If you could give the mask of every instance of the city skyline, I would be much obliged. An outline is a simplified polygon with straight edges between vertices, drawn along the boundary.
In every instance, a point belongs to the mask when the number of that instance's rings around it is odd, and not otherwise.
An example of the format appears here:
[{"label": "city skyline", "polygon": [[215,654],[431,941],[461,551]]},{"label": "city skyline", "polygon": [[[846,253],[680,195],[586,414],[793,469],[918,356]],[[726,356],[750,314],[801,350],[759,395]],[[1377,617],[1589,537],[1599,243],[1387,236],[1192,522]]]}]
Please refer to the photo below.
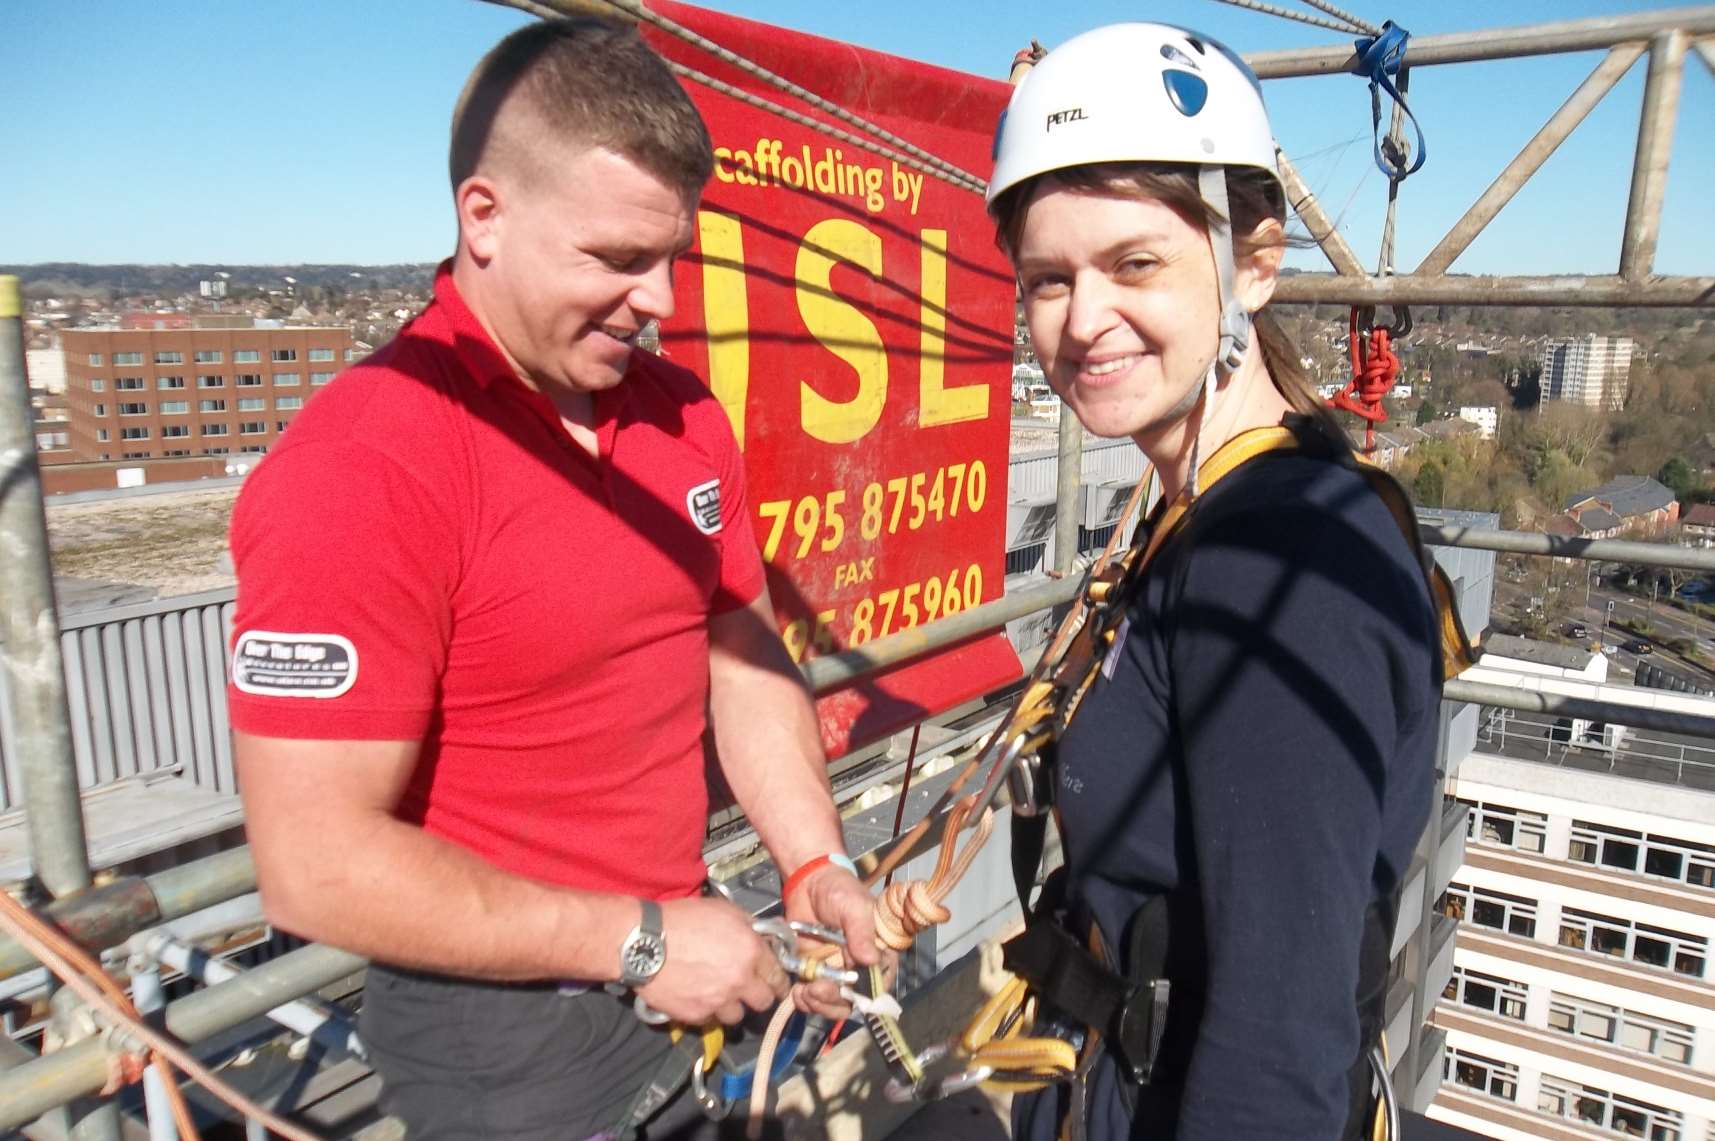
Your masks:
[{"label": "city skyline", "polygon": [[[0,239],[0,262],[229,264],[430,263],[450,253],[454,231],[444,170],[446,122],[463,77],[488,45],[531,16],[475,0],[308,2],[279,9],[182,0],[144,8],[103,1],[27,9],[0,53],[26,108],[3,128],[19,174],[0,187],[0,211],[14,222]],[[1413,267],[1598,62],[1600,52],[1416,70],[1411,98],[1428,140],[1428,162],[1400,191],[1397,265]],[[1617,263],[1644,72],[1641,60],[1452,269],[1464,273],[1612,273]],[[1013,51],[1035,37],[1049,46],[1084,28],[1137,14],[1132,6],[1106,0],[1053,12],[1015,2],[986,7],[984,21],[971,21],[972,4],[915,5],[888,0],[859,12],[769,0],[723,0],[720,10],[977,74],[1001,76]],[[1279,139],[1367,266],[1376,261],[1387,184],[1371,159],[1369,92],[1356,76],[1333,76],[1265,84]],[[1715,238],[1698,225],[1699,188],[1715,180],[1715,155],[1699,141],[1715,136],[1715,77],[1688,52],[1660,239],[1657,272],[1706,275],[1715,261]],[[1418,1],[1391,13],[1417,36],[1660,8],[1626,0],[1488,5]],[[1151,6],[1149,17],[1196,27],[1244,52],[1343,42],[1341,34],[1203,0],[1171,0]],[[1325,268],[1319,252],[1295,251],[1290,265]],[[1384,14],[1353,5],[1356,15],[1379,21]]]}]

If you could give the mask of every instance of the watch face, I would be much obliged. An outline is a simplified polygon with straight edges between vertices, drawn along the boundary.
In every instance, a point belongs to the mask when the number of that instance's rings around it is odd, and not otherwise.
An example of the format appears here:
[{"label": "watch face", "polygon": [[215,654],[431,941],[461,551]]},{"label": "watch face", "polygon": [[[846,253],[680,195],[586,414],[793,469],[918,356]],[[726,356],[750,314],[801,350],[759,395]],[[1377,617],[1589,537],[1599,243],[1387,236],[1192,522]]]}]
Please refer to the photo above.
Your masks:
[{"label": "watch face", "polygon": [[665,949],[661,941],[648,935],[639,934],[631,940],[624,950],[624,968],[628,976],[638,978],[650,978],[664,965]]}]

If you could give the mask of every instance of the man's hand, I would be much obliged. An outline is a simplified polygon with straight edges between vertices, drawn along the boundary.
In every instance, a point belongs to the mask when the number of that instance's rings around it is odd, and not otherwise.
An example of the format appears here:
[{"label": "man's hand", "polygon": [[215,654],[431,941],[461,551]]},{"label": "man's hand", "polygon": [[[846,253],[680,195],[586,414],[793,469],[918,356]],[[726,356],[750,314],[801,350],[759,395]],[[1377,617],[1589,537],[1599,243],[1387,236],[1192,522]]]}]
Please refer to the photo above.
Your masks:
[{"label": "man's hand", "polygon": [[767,1011],[788,994],[791,981],[766,940],[752,931],[750,918],[734,904],[719,898],[689,898],[662,903],[663,931],[668,953],[660,973],[636,992],[652,1008],[685,1025],[697,1026],[713,1018],[730,1025],[742,1020],[745,1006],[758,1012]]},{"label": "man's hand", "polygon": [[[784,901],[788,918],[811,921],[842,931],[848,943],[843,957],[847,966],[862,969],[880,962],[891,981],[898,955],[884,949],[877,941],[874,922],[875,899],[856,876],[835,864],[817,870],[794,889],[792,896]],[[835,1019],[847,1017],[851,1011],[850,1004],[840,997],[838,984],[830,980],[822,980],[813,984],[793,987],[794,1000],[801,1009]]]}]

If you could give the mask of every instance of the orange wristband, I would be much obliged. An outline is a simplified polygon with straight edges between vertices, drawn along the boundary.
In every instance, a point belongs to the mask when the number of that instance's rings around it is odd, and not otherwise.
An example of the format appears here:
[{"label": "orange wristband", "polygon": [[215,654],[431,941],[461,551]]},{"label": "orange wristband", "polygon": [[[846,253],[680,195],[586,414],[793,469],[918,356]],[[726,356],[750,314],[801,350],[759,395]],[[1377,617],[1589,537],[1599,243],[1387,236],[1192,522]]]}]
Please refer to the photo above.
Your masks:
[{"label": "orange wristband", "polygon": [[855,875],[857,866],[849,857],[834,852],[815,857],[799,867],[785,880],[780,897],[785,901],[811,875],[822,867],[830,865],[841,867]]}]

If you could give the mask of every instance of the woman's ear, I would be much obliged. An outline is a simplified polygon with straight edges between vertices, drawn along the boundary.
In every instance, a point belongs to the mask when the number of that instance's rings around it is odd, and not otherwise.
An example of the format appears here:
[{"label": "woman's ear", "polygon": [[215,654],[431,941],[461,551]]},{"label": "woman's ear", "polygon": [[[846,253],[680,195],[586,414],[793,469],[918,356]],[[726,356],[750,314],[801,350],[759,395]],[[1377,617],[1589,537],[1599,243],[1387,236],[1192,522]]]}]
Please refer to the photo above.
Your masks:
[{"label": "woman's ear", "polygon": [[1285,234],[1283,224],[1277,219],[1269,216],[1260,222],[1244,243],[1253,252],[1241,256],[1235,249],[1235,294],[1248,312],[1256,313],[1271,300],[1277,284],[1285,248]]}]

